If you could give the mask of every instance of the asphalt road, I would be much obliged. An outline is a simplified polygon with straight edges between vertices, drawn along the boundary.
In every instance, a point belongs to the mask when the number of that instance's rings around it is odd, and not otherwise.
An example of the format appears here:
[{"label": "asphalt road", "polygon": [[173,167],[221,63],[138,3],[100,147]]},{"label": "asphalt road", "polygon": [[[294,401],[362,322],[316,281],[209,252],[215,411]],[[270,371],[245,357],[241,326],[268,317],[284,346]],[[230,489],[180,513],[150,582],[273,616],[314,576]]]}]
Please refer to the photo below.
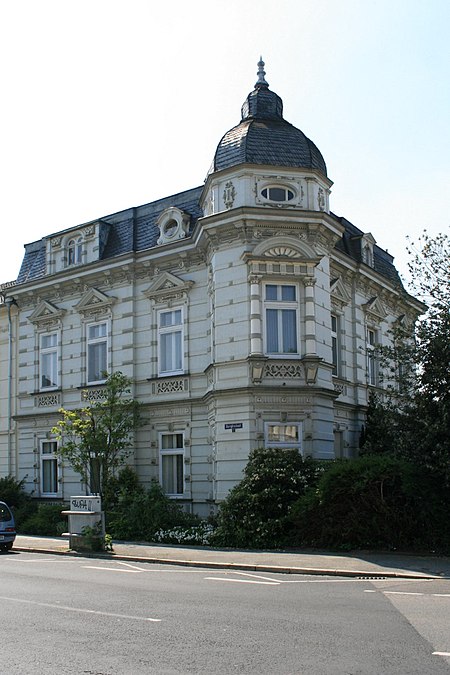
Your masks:
[{"label": "asphalt road", "polygon": [[450,675],[450,580],[377,580],[222,571],[25,553],[14,553],[0,556],[0,673],[7,675],[73,675],[182,675],[193,674],[360,675]]}]

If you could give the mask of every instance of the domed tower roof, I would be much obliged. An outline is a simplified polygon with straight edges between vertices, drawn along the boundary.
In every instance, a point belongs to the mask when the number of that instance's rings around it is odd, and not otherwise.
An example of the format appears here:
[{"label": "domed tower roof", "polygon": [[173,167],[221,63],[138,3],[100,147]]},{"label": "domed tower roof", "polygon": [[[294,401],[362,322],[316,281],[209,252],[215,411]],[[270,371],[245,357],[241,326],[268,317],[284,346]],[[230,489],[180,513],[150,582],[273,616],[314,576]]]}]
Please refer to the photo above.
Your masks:
[{"label": "domed tower roof", "polygon": [[241,109],[241,122],[226,133],[222,138],[215,153],[211,171],[220,171],[244,163],[269,165],[310,169],[314,169],[327,176],[326,164],[320,152],[313,142],[298,129],[284,119],[282,99],[275,93],[269,90],[269,86],[265,78],[264,63],[261,58],[258,64],[258,79],[253,90],[248,96]]}]

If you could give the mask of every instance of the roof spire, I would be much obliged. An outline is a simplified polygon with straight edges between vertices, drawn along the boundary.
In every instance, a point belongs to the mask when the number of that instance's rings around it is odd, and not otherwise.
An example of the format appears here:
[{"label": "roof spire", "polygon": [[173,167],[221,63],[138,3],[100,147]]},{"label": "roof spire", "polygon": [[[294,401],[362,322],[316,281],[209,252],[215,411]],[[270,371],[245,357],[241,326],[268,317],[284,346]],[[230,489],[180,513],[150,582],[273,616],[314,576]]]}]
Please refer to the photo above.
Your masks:
[{"label": "roof spire", "polygon": [[263,86],[268,88],[269,84],[265,79],[266,74],[264,70],[264,66],[265,64],[260,55],[260,59],[257,65],[258,65],[258,69],[257,76],[258,74],[258,79],[255,85],[255,88]]}]

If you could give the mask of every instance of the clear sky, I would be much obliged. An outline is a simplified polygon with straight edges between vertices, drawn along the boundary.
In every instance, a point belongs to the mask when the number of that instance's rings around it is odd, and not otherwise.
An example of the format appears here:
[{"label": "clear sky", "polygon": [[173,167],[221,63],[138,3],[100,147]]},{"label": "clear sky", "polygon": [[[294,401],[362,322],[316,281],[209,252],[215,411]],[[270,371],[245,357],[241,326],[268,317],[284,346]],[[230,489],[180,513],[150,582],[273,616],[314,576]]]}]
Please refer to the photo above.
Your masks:
[{"label": "clear sky", "polygon": [[0,282],[16,279],[26,244],[54,232],[202,184],[221,136],[240,121],[240,106],[256,81],[257,62],[262,54],[270,88],[283,98],[285,118],[313,140],[323,153],[333,185],[331,211],[350,220],[393,254],[402,276],[406,276],[406,235],[416,238],[425,227],[433,234],[450,231],[450,189],[450,58],[449,43],[450,3],[445,0],[168,0],[159,3],[154,0],[5,0],[0,3],[0,193],[3,242],[0,248]]}]

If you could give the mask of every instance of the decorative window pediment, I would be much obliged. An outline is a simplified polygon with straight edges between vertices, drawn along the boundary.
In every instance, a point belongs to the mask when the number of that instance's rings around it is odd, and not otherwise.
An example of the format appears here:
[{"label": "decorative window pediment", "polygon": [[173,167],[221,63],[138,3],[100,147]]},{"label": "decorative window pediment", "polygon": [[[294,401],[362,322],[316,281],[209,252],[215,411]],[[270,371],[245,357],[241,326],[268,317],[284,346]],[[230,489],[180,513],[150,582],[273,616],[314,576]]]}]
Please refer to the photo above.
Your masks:
[{"label": "decorative window pediment", "polygon": [[169,207],[163,211],[157,220],[156,223],[159,229],[160,233],[157,243],[159,245],[170,243],[185,238],[189,229],[190,215],[175,207]]},{"label": "decorative window pediment", "polygon": [[74,307],[79,313],[86,314],[91,314],[106,313],[110,312],[111,306],[115,303],[116,299],[108,296],[97,289],[93,288],[88,290]]},{"label": "decorative window pediment", "polygon": [[374,296],[362,305],[364,312],[371,317],[374,321],[378,322],[384,320],[387,315],[387,312],[383,304],[376,295]]},{"label": "decorative window pediment", "polygon": [[168,272],[164,272],[156,277],[144,294],[147,298],[156,299],[161,302],[167,299],[178,299],[186,295],[189,290],[192,286],[194,282],[190,281],[185,281]]},{"label": "decorative window pediment", "polygon": [[346,288],[341,278],[335,278],[330,281],[330,286],[331,304],[341,309],[345,306],[350,303],[351,297]]},{"label": "decorative window pediment", "polygon": [[57,324],[61,319],[66,310],[58,308],[50,302],[43,299],[29,317],[29,321],[39,326],[44,324],[46,325]]}]

